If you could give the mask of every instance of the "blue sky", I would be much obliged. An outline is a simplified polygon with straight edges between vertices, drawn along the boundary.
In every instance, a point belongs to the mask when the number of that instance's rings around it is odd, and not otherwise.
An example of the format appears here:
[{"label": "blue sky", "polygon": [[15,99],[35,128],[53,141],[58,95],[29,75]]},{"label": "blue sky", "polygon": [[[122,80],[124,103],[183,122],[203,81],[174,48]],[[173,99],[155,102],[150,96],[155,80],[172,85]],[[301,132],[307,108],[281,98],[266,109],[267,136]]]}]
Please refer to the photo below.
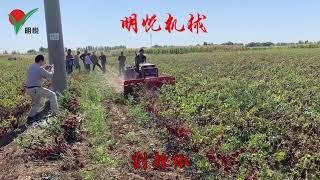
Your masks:
[{"label": "blue sky", "polygon": [[[264,41],[283,42],[295,42],[299,40],[303,40],[320,41],[320,0],[266,0],[262,1],[254,0],[222,0],[218,1],[212,0],[119,0],[115,1],[99,0],[60,0],[65,46],[73,48],[89,45],[102,45],[106,46],[123,45],[130,47],[150,46],[150,35],[140,28],[140,32],[136,34],[126,31],[121,28],[120,20],[132,13],[137,13],[140,19],[147,14],[156,14],[160,23],[164,22],[169,12],[177,18],[179,22],[187,21],[189,13],[197,14],[198,12],[205,15],[209,18],[203,22],[208,30],[208,33],[193,34],[189,32],[168,34],[166,31],[152,33],[153,41],[153,45],[157,44],[162,45],[186,45],[201,44],[205,41],[209,42],[220,43],[228,41],[239,42]],[[0,50],[16,50],[23,51],[47,45],[43,0],[0,0]],[[21,9],[26,12],[39,7],[39,12],[33,15],[24,26],[33,27],[39,27],[40,31],[40,35],[26,35],[23,30],[16,36],[12,26],[8,21],[8,14],[14,9]]]}]

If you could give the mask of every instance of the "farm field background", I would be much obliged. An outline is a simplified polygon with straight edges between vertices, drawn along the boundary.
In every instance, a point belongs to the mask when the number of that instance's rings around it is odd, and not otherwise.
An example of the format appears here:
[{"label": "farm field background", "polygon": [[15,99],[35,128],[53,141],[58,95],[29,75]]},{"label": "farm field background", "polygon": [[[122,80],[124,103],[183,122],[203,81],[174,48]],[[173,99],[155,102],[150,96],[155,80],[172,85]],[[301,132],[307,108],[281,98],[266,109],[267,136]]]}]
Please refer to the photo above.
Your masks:
[{"label": "farm field background", "polygon": [[[320,122],[320,89],[319,82],[320,53],[319,49],[268,49],[225,52],[227,51],[219,51],[207,53],[191,53],[178,55],[174,54],[149,54],[148,60],[158,65],[161,72],[178,78],[176,88],[168,88],[162,91],[159,99],[153,100],[146,98],[144,104],[151,104],[156,113],[160,113],[163,121],[180,123],[192,130],[192,136],[187,149],[196,148],[200,153],[196,153],[193,160],[201,170],[223,178],[238,177],[242,175],[253,173],[261,177],[304,178],[307,173],[311,177],[319,177],[320,169],[319,158],[320,138],[319,134]],[[229,156],[237,155],[241,154],[239,162],[230,160]],[[232,163],[240,163],[236,165]]]},{"label": "farm field background", "polygon": [[[318,150],[320,146],[320,82],[319,78],[320,58],[320,49],[298,48],[273,48],[262,50],[218,50],[210,52],[198,52],[182,54],[159,54],[153,53],[147,54],[147,60],[158,65],[161,73],[176,76],[177,83],[175,88],[169,87],[163,89],[159,98],[151,98],[147,96],[139,103],[143,105],[152,104],[153,108],[160,116],[161,121],[170,123],[179,124],[191,130],[192,134],[188,142],[181,150],[189,153],[194,168],[208,175],[224,178],[230,178],[254,176],[264,178],[276,177],[281,178],[320,178],[320,154]],[[11,126],[12,118],[6,115],[13,109],[25,104],[24,113],[28,110],[29,101],[21,91],[27,68],[32,61],[27,58],[16,61],[7,61],[7,57],[0,57],[1,74],[0,103],[1,126]],[[109,65],[117,70],[117,57],[115,52],[108,52],[110,59]],[[127,64],[133,63],[134,55],[127,54]]]},{"label": "farm field background", "polygon": [[8,61],[9,54],[8,56],[0,56],[0,68],[1,66],[0,74],[1,78],[0,79],[0,121],[0,136],[4,130],[8,131],[14,126],[18,126],[20,117],[24,116],[26,111],[30,108],[30,99],[24,95],[24,83],[26,79],[26,72],[29,65],[33,62],[29,56],[21,56],[23,55],[15,56],[19,59],[16,61]]}]

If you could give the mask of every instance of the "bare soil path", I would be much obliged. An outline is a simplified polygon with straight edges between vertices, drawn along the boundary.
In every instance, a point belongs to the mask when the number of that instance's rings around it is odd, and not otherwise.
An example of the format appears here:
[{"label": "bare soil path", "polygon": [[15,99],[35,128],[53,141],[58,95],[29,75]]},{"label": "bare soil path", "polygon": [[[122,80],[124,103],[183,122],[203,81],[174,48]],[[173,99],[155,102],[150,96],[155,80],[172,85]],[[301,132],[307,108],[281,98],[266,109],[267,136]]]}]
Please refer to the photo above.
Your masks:
[{"label": "bare soil path", "polygon": [[[113,169],[111,175],[112,179],[144,179],[148,180],[157,179],[175,180],[182,179],[192,179],[182,170],[177,170],[170,168],[164,171],[158,170],[152,167],[153,158],[152,155],[153,150],[160,152],[165,152],[165,146],[164,148],[165,141],[160,138],[160,132],[154,128],[147,128],[135,120],[128,116],[128,108],[124,105],[119,105],[107,100],[105,103],[107,109],[108,115],[107,119],[112,133],[112,140],[114,141],[114,145],[109,152],[111,154],[123,163],[119,168]],[[146,171],[142,169],[136,170],[133,168],[131,155],[132,156],[136,152],[148,152],[149,157],[148,158],[148,167]],[[122,78],[110,70],[106,75],[106,83],[119,93],[122,92]]]}]

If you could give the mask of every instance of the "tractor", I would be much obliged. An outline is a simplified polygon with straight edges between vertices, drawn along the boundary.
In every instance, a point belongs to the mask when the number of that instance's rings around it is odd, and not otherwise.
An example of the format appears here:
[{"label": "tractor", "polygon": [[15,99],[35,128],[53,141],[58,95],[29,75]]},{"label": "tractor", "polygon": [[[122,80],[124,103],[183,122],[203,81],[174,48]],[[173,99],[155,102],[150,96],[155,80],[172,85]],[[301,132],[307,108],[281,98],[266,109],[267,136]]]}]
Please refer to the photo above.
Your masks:
[{"label": "tractor", "polygon": [[159,76],[159,71],[156,65],[148,63],[142,63],[137,66],[135,65],[127,67],[126,68],[124,75],[124,94],[127,98],[129,94],[133,95],[136,86],[141,86],[148,90],[157,92],[163,85],[175,85],[176,81],[175,77],[169,76]]}]

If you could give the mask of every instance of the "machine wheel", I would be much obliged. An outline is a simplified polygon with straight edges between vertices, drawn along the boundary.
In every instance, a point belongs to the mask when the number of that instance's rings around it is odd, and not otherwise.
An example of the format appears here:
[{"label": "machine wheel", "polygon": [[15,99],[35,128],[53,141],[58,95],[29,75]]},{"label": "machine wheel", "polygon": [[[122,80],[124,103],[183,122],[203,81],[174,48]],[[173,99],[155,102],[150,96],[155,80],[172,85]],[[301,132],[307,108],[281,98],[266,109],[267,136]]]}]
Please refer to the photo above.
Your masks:
[{"label": "machine wheel", "polygon": [[133,94],[133,88],[131,87],[125,87],[124,90],[124,96],[127,100],[129,97],[129,96]]}]

